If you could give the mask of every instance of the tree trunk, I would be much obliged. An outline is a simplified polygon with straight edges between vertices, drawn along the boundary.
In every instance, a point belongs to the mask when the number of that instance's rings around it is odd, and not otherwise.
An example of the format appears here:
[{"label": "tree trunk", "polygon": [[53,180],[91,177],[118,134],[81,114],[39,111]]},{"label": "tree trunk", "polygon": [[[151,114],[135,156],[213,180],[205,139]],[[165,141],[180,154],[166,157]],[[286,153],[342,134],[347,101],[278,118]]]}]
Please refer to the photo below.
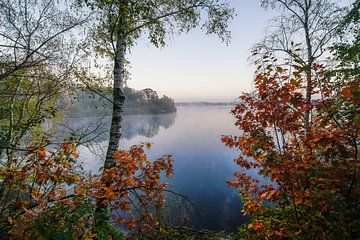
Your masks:
[{"label": "tree trunk", "polygon": [[111,124],[110,133],[109,143],[106,155],[104,166],[105,170],[110,168],[115,165],[114,156],[119,147],[119,143],[121,136],[121,129],[122,119],[124,107],[125,97],[123,89],[124,84],[125,58],[126,49],[125,26],[124,21],[120,21],[119,32],[118,30],[117,38],[115,54],[114,64],[114,68],[113,99],[114,104],[113,105],[112,120]]},{"label": "tree trunk", "polygon": [[[121,130],[122,118],[124,107],[125,97],[123,89],[124,82],[125,60],[126,48],[125,25],[125,16],[119,11],[119,29],[117,33],[117,37],[115,53],[113,75],[114,73],[113,92],[113,106],[112,119],[110,131],[109,143],[104,164],[104,170],[111,169],[115,164],[114,156],[119,147],[119,143],[121,136]],[[97,226],[107,227],[109,219],[109,212],[108,206],[100,201],[103,199],[97,199],[97,206],[95,216],[95,221]],[[112,180],[110,178],[110,181],[105,183],[106,185],[110,185]]]},{"label": "tree trunk", "polygon": [[311,111],[310,107],[312,94],[312,66],[314,61],[313,57],[311,39],[310,40],[309,19],[309,10],[311,2],[310,4],[306,4],[305,8],[306,8],[305,14],[304,25],[305,37],[307,48],[307,57],[306,76],[307,80],[306,87],[306,91],[305,96],[306,102],[309,106],[309,108],[305,111],[304,116],[304,127],[307,135],[310,131],[310,115]]},{"label": "tree trunk", "polygon": [[312,98],[312,67],[313,61],[311,51],[311,44],[309,44],[310,40],[308,41],[307,39],[308,51],[308,59],[306,68],[306,76],[307,80],[306,83],[306,91],[305,96],[306,102],[308,105],[308,107],[305,112],[304,119],[304,125],[306,133],[307,134],[309,133],[310,129],[310,115],[311,111],[310,106]]}]

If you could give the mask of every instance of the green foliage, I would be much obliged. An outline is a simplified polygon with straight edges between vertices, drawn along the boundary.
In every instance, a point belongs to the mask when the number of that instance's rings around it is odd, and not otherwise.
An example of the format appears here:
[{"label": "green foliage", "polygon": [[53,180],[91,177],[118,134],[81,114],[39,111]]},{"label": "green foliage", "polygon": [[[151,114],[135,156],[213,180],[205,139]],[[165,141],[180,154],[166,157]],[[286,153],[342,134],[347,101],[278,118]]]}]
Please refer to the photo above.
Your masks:
[{"label": "green foliage", "polygon": [[[151,89],[146,89],[138,91],[134,89],[126,87],[124,88],[125,100],[125,106],[124,113],[125,115],[148,114],[156,114],[171,113],[176,111],[174,100],[167,96],[159,97],[156,92]],[[111,103],[102,97],[88,91],[84,90],[79,92],[77,99],[68,113],[72,116],[77,116],[110,115],[111,111],[112,108]],[[111,98],[111,94],[109,90],[103,88],[98,91],[104,96],[110,99]]]},{"label": "green foliage", "polygon": [[76,201],[82,202],[79,204],[69,204],[57,202],[50,206],[49,206],[47,210],[38,215],[34,218],[32,226],[29,227],[27,235],[29,239],[52,239],[56,240],[87,239],[108,239],[121,240],[125,239],[124,235],[115,227],[114,223],[107,220],[106,216],[109,216],[109,213],[98,213],[90,200],[83,197],[77,197]]},{"label": "green foliage", "polygon": [[[169,34],[176,33],[184,33],[198,26],[205,30],[206,34],[216,34],[224,41],[230,40],[230,34],[227,28],[228,21],[231,19],[234,13],[226,2],[220,3],[216,0],[147,0],[139,1],[129,0],[125,1],[103,0],[79,0],[79,5],[87,5],[89,8],[97,13],[96,27],[92,32],[95,50],[101,55],[114,58],[117,41],[120,37],[126,39],[126,45],[129,47],[133,46],[138,38],[145,34],[151,43],[157,47],[164,46],[166,38]],[[206,15],[202,13],[207,12],[207,19],[201,22],[201,19]]]},{"label": "green foliage", "polygon": [[170,98],[164,95],[163,97],[159,98],[156,92],[149,88],[138,91],[136,91],[130,88],[125,88],[124,91],[126,97],[125,100],[125,114],[151,114],[168,113],[175,112],[176,108],[173,99]]},{"label": "green foliage", "polygon": [[[73,79],[73,71],[79,56],[75,53],[77,45],[69,33],[84,22],[81,15],[68,10],[69,5],[65,6],[54,0],[27,0],[21,1],[5,0],[0,2],[0,34],[1,38],[0,51],[0,145],[1,164],[6,162],[5,158],[10,159],[15,151],[20,149],[24,146],[34,144],[46,144],[45,140],[52,132],[48,129],[43,129],[44,121],[54,118],[57,112],[57,104],[61,91],[68,87],[69,79]],[[4,159],[4,152],[7,153]]]},{"label": "green foliage", "polygon": [[[18,146],[20,142],[31,144],[30,141],[41,141],[40,135],[46,135],[41,126],[45,119],[53,118],[57,112],[57,101],[60,95],[60,86],[55,77],[44,68],[38,68],[31,71],[24,71],[17,73],[22,76],[12,76],[2,79],[2,83],[0,87],[1,96],[0,97],[0,149],[2,150]],[[31,77],[38,74],[42,77]]]},{"label": "green foliage", "polygon": [[240,240],[240,238],[237,238],[235,234],[229,234],[222,232],[214,232],[206,230],[198,230],[190,228],[184,227],[170,227],[168,228],[159,226],[150,233],[133,233],[128,236],[127,240],[186,240]]},{"label": "green foliage", "polygon": [[338,64],[335,70],[328,73],[331,77],[332,76],[336,75],[345,79],[348,77],[354,76],[359,77],[360,75],[360,68],[359,64],[360,60],[360,29],[359,31],[360,23],[360,1],[356,0],[351,7],[350,11],[348,13],[345,17],[342,22],[342,27],[338,30],[338,34],[341,40],[342,41],[334,45],[331,49],[334,54],[336,60]]}]

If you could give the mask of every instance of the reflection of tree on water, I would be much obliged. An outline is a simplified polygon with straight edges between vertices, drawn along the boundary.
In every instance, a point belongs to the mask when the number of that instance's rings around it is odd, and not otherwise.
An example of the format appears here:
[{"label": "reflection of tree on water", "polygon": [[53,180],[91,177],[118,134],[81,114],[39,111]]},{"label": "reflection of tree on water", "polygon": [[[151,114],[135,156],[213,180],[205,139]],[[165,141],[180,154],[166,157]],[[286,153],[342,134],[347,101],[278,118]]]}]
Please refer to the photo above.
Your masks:
[{"label": "reflection of tree on water", "polygon": [[123,137],[127,139],[131,139],[139,135],[151,138],[155,136],[159,133],[160,127],[162,127],[166,129],[170,127],[175,123],[176,113],[169,114],[145,115],[128,116],[124,118],[122,131]]},{"label": "reflection of tree on water", "polygon": [[[99,142],[108,140],[111,117],[89,117],[87,118],[69,118],[64,120],[64,122],[59,125],[59,138],[65,138],[71,135],[84,142]],[[123,138],[131,139],[139,135],[151,138],[155,136],[159,133],[160,127],[166,129],[170,127],[175,123],[176,113],[172,113],[168,114],[144,115],[137,115],[125,116],[123,120],[123,126],[122,130]]]}]

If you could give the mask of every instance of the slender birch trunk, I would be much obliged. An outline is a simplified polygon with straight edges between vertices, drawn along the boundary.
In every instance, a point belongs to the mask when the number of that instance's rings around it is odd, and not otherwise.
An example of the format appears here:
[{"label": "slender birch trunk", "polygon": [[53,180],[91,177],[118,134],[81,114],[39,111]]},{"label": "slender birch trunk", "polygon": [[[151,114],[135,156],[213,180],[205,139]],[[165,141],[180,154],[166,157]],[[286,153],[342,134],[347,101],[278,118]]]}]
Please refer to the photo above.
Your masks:
[{"label": "slender birch trunk", "polygon": [[[307,50],[307,60],[306,79],[307,77],[306,90],[305,97],[306,101],[310,106],[312,98],[311,92],[312,94],[312,66],[314,61],[313,56],[311,40],[310,36],[309,23],[309,10],[311,3],[307,3],[305,7],[306,11],[303,13],[305,13],[304,26],[305,38]],[[310,113],[311,113],[310,109],[305,110],[304,121],[304,125],[306,133],[307,134],[309,133],[310,129]]]},{"label": "slender birch trunk", "polygon": [[114,156],[119,147],[119,143],[121,136],[121,132],[123,112],[124,108],[125,97],[123,89],[124,83],[125,61],[126,48],[125,23],[125,17],[122,12],[120,13],[119,28],[117,35],[113,75],[114,73],[113,92],[113,108],[111,125],[109,143],[104,164],[104,168],[107,169],[111,168],[115,163]]},{"label": "slender birch trunk", "polygon": [[[121,136],[121,129],[122,119],[124,107],[125,97],[123,89],[124,84],[125,58],[126,51],[125,22],[125,17],[123,13],[119,11],[119,24],[117,33],[116,37],[117,37],[115,53],[113,75],[114,75],[113,86],[113,108],[111,125],[110,132],[109,143],[104,164],[104,170],[109,169],[115,165],[114,156],[119,147],[119,143]],[[107,226],[109,219],[108,205],[102,203],[100,198],[97,202],[97,206],[95,220],[97,226]],[[110,185],[111,181],[105,184]]]}]

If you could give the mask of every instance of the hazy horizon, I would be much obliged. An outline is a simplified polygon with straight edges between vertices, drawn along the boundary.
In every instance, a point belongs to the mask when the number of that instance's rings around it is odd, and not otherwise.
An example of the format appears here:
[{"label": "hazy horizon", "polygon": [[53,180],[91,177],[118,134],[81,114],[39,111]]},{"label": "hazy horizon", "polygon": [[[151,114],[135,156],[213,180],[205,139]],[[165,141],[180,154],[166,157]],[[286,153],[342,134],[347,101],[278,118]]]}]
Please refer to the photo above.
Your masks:
[{"label": "hazy horizon", "polygon": [[[137,89],[150,88],[155,90],[161,95],[166,95],[171,97],[177,102],[208,101],[232,101],[245,92],[250,92],[253,88],[252,82],[255,68],[248,59],[251,54],[249,49],[263,38],[269,21],[274,17],[280,14],[279,10],[265,9],[260,6],[260,0],[230,0],[230,5],[235,8],[236,15],[229,25],[232,35],[231,43],[227,46],[215,35],[206,35],[198,28],[179,36],[173,36],[164,48],[158,49],[151,45],[146,37],[139,40],[138,44],[132,48],[129,55],[131,79],[127,82],[129,86]],[[336,2],[341,5],[347,5],[352,0],[340,0]]]},{"label": "hazy horizon", "polygon": [[180,36],[175,36],[169,40],[164,48],[158,49],[151,45],[146,38],[141,39],[137,45],[131,49],[129,56],[131,78],[128,83],[129,87],[138,89],[151,88],[157,91],[159,95],[166,95],[171,97],[177,102],[197,102],[201,101],[218,102],[227,102],[234,101],[244,91],[250,91],[252,87],[253,68],[248,60],[251,46],[262,38],[265,30],[266,22],[274,16],[275,11],[261,8],[260,1],[247,0],[230,2],[237,14],[229,25],[233,36],[231,42],[227,47],[217,36],[204,34],[201,30],[196,29]]}]

